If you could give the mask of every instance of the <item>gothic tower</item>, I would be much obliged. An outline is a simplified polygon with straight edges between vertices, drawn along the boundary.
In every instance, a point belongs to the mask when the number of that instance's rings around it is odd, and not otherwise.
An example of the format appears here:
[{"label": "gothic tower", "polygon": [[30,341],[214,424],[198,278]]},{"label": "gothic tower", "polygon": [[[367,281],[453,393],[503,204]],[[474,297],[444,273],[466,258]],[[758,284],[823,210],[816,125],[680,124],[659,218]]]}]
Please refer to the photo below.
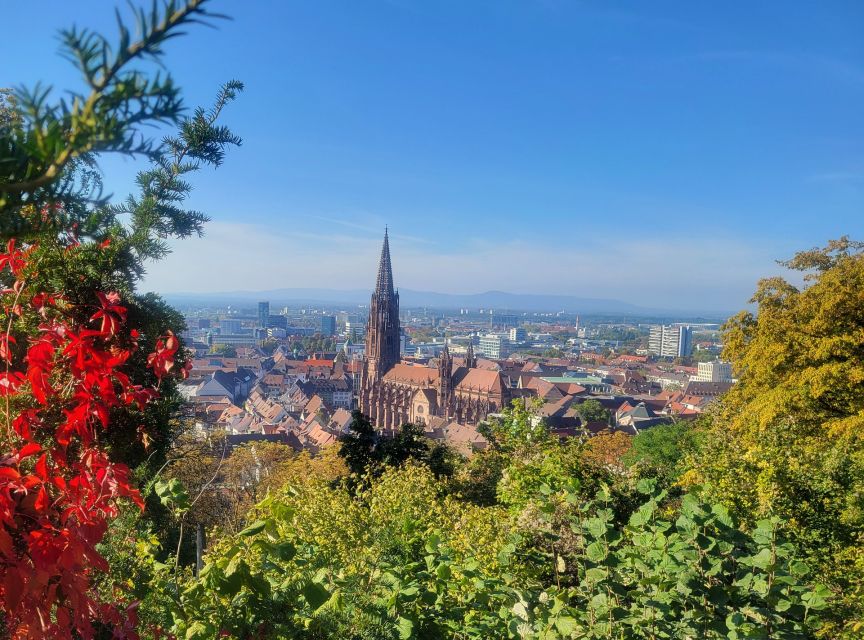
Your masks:
[{"label": "gothic tower", "polygon": [[372,419],[372,423],[377,422],[374,407],[377,403],[375,396],[377,384],[388,370],[399,362],[399,292],[393,289],[393,269],[390,263],[390,242],[385,229],[384,234],[384,245],[381,249],[381,260],[378,265],[378,277],[369,307],[369,320],[366,326],[366,355],[363,360],[363,367],[360,392],[360,409]]},{"label": "gothic tower", "polygon": [[473,345],[473,341],[468,344],[465,362],[465,366],[468,368],[475,368],[477,365],[477,360],[474,352]]},{"label": "gothic tower", "polygon": [[439,408],[439,414],[444,417],[449,417],[449,408],[452,392],[453,360],[446,342],[444,348],[439,357],[438,364],[439,373],[438,394],[437,400]]}]

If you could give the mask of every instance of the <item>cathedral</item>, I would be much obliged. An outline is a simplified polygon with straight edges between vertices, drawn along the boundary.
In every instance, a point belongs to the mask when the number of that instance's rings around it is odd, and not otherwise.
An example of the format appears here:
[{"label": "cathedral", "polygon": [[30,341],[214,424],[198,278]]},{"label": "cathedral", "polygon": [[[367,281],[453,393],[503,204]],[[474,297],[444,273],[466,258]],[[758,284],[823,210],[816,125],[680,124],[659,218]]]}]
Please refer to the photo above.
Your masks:
[{"label": "cathedral", "polygon": [[457,365],[446,346],[437,361],[437,366],[420,366],[400,362],[400,343],[399,294],[394,288],[388,236],[385,232],[375,289],[371,299],[366,333],[365,354],[360,375],[359,408],[377,428],[383,431],[394,431],[407,422],[427,424],[434,418],[471,425],[475,425],[490,413],[496,412],[510,403],[509,387],[499,371],[476,368],[477,362],[470,344],[463,364]]}]

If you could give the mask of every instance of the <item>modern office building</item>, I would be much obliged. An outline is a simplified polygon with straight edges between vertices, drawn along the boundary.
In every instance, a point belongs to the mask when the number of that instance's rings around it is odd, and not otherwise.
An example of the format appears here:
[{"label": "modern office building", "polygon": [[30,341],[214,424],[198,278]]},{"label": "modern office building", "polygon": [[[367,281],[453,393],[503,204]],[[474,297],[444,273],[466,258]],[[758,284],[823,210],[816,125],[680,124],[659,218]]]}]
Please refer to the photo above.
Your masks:
[{"label": "modern office building", "polygon": [[320,333],[325,336],[331,336],[335,335],[336,331],[336,318],[333,316],[325,315],[320,316]]},{"label": "modern office building", "polygon": [[656,356],[673,358],[689,356],[692,351],[692,328],[684,325],[655,325],[650,328],[649,339],[649,353]]},{"label": "modern office building", "polygon": [[268,327],[267,323],[270,315],[270,307],[269,302],[265,301],[258,302],[258,327]]},{"label": "modern office building", "polygon": [[287,329],[288,325],[288,320],[287,316],[283,315],[268,315],[266,321],[265,328],[274,328]]},{"label": "modern office building", "polygon": [[510,329],[509,336],[509,342],[516,344],[526,342],[528,338],[527,331],[523,328],[519,327],[515,327]]},{"label": "modern office building", "polygon": [[219,321],[220,334],[230,334],[235,335],[241,333],[242,324],[240,320],[226,318]]},{"label": "modern office building", "polygon": [[493,359],[501,359],[506,358],[509,354],[509,341],[506,336],[499,334],[488,334],[481,337],[479,343],[479,351],[488,358]]}]

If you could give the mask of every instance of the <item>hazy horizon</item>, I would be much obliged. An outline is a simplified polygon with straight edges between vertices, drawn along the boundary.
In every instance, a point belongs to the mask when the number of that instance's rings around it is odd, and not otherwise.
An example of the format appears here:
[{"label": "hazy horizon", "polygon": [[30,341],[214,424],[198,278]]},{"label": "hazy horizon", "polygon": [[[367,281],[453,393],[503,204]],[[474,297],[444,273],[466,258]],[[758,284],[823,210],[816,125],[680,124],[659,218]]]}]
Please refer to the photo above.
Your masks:
[{"label": "hazy horizon", "polygon": [[[242,148],[230,152],[223,167],[197,175],[190,205],[213,217],[204,237],[181,241],[166,260],[149,266],[144,288],[165,293],[292,287],[370,289],[385,224],[391,228],[394,276],[400,288],[458,294],[490,290],[612,298],[650,307],[736,310],[746,306],[759,278],[785,273],[775,262],[845,234],[864,239],[864,120],[860,117],[864,88],[864,5],[847,1],[823,5],[781,3],[705,5],[673,1],[662,5],[540,2],[421,3],[412,1],[245,4],[226,0],[213,6],[233,18],[167,44],[165,58],[190,107],[209,103],[221,83],[235,76],[247,89],[225,112],[225,123],[245,139]],[[43,80],[60,90],[81,82],[56,52],[55,32],[73,22],[113,34],[115,19],[100,0],[13,3],[5,9],[7,36],[0,44],[0,57],[13,61],[0,86]],[[119,198],[127,193],[144,161],[105,157],[106,187]],[[39,21],[37,34],[25,27]]]}]

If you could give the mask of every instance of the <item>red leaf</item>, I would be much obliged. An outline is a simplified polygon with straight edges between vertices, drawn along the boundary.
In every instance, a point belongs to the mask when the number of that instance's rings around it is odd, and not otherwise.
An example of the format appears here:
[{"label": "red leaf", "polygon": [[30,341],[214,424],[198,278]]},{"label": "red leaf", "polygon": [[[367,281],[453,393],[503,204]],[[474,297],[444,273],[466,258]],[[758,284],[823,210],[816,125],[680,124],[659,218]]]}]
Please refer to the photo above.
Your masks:
[{"label": "red leaf", "polygon": [[0,479],[15,480],[20,479],[21,475],[17,470],[9,466],[0,466]]},{"label": "red leaf", "polygon": [[36,500],[34,504],[35,509],[39,512],[44,512],[50,507],[51,503],[50,498],[43,485],[39,490]]},{"label": "red leaf", "polygon": [[16,570],[8,569],[4,582],[5,608],[9,611],[13,612],[17,610],[20,604],[23,592],[24,583],[23,576],[20,576]]},{"label": "red leaf", "polygon": [[40,457],[35,466],[34,471],[36,475],[44,481],[47,481],[49,477],[47,465],[47,461],[46,454],[43,453]]},{"label": "red leaf", "polygon": [[39,444],[32,442],[25,444],[18,452],[18,457],[19,461],[24,459],[41,451],[41,447]]}]

